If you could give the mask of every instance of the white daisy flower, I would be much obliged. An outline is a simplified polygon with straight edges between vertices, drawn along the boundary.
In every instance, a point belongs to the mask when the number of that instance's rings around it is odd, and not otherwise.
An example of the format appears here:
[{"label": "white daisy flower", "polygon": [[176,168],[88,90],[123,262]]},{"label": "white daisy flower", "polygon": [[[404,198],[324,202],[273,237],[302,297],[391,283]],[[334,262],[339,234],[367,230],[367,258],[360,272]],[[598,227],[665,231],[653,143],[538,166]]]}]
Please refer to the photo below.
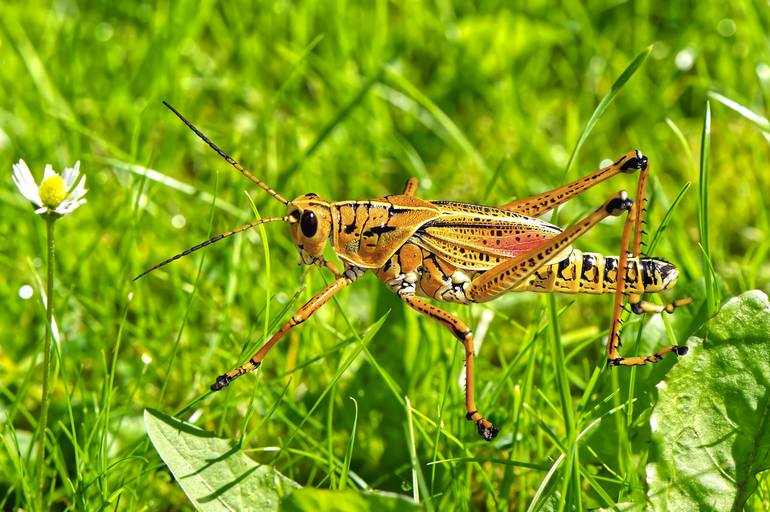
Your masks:
[{"label": "white daisy flower", "polygon": [[54,171],[50,164],[46,165],[42,182],[38,187],[27,165],[22,159],[13,165],[13,180],[22,195],[28,200],[38,207],[35,211],[36,214],[52,213],[62,216],[70,213],[86,202],[84,196],[87,191],[85,187],[85,175],[83,175],[77,184],[79,173],[80,161],[76,162],[73,168],[65,168],[60,175]]}]

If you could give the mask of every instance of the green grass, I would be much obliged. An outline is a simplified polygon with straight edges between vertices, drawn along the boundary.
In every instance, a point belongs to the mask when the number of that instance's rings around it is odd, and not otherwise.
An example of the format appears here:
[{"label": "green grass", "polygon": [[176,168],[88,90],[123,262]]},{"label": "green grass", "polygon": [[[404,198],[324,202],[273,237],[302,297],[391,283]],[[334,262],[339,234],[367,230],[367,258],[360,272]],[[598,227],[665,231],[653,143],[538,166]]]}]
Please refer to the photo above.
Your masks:
[{"label": "green grass", "polygon": [[[313,192],[330,199],[370,198],[399,191],[409,176],[421,178],[421,197],[498,204],[560,185],[635,147],[650,157],[649,240],[662,222],[667,227],[655,241],[655,254],[677,263],[682,275],[672,298],[692,294],[697,302],[666,322],[628,318],[623,353],[645,352],[673,336],[681,342],[698,330],[716,302],[753,288],[770,291],[767,112],[770,95],[770,55],[766,43],[770,14],[760,2],[695,7],[657,2],[538,4],[514,9],[495,3],[337,2],[104,4],[99,2],[5,3],[0,21],[0,159],[7,176],[0,192],[0,509],[176,509],[190,505],[144,434],[143,409],[155,408],[239,443],[251,455],[307,487],[380,489],[415,497],[431,508],[583,510],[645,500],[651,412],[659,383],[674,361],[635,370],[602,371],[611,297],[512,295],[482,306],[447,306],[475,327],[484,315],[493,315],[476,363],[477,405],[503,430],[495,443],[484,443],[465,419],[461,386],[462,349],[443,328],[417,316],[371,276],[362,278],[279,344],[258,371],[209,396],[206,391],[217,375],[245,359],[300,305],[329,281],[328,274],[299,267],[287,227],[276,223],[223,241],[133,283],[131,278],[157,262],[222,231],[261,216],[284,214],[284,208],[231,169],[160,104],[167,100],[248,168],[287,198]],[[14,189],[10,165],[23,157],[39,178],[47,161],[59,170],[79,160],[88,180],[88,204],[57,223],[56,320],[61,332],[49,418],[46,503],[36,503],[34,432],[41,405],[45,224]],[[559,209],[560,224],[569,225],[621,187],[633,191],[634,179],[618,176]],[[578,243],[580,249],[617,254],[622,221],[609,219]],[[764,510],[770,503],[770,477],[763,473],[749,509]],[[631,76],[618,77],[650,46],[650,56]],[[710,97],[711,115],[708,137],[703,118]],[[34,288],[31,300],[19,298],[24,284]],[[372,340],[366,333],[377,321],[384,321]],[[711,143],[706,161],[701,155],[702,141]]]}]

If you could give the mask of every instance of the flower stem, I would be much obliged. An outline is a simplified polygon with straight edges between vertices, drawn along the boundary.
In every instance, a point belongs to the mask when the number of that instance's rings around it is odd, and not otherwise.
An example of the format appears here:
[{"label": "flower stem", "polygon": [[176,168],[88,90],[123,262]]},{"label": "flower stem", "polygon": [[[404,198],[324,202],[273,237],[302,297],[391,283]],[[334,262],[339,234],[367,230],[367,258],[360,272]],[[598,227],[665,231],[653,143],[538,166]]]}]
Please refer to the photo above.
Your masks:
[{"label": "flower stem", "polygon": [[45,478],[45,450],[49,400],[50,400],[50,377],[51,357],[52,329],[54,306],[54,294],[53,290],[54,280],[55,253],[54,230],[55,216],[46,214],[47,234],[47,277],[46,300],[46,325],[43,352],[44,353],[42,395],[39,425],[39,438],[37,462],[40,505],[44,508]]}]

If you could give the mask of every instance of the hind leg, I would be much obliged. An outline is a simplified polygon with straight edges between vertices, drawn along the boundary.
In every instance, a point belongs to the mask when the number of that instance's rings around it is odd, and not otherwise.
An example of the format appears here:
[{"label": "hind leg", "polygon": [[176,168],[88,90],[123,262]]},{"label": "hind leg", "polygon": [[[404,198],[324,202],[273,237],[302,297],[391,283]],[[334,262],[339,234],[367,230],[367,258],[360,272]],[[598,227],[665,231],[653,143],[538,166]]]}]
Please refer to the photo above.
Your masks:
[{"label": "hind leg", "polygon": [[568,201],[577,195],[610,178],[620,173],[630,174],[647,168],[648,160],[640,151],[636,150],[627,153],[614,163],[580,179],[546,192],[530,197],[516,200],[499,207],[532,217],[537,217]]},{"label": "hind leg", "polygon": [[[626,357],[620,356],[619,349],[621,344],[620,333],[621,320],[620,318],[624,300],[626,272],[619,270],[611,326],[608,341],[608,366],[637,366],[660,361],[666,353],[673,352],[679,356],[686,355],[688,348],[684,346],[668,345],[655,353],[647,356]],[[642,230],[642,211],[639,205],[644,203],[644,197],[648,171],[648,166],[641,173],[637,190],[637,201],[632,207],[626,220],[622,236],[618,268],[625,269],[628,260],[632,229],[634,239],[632,257],[638,257],[640,253]],[[628,294],[628,300],[634,313],[657,312],[665,311],[671,313],[678,307],[691,303],[692,299],[688,298],[678,300],[663,306],[659,306],[642,300],[641,296],[637,294]]]}]

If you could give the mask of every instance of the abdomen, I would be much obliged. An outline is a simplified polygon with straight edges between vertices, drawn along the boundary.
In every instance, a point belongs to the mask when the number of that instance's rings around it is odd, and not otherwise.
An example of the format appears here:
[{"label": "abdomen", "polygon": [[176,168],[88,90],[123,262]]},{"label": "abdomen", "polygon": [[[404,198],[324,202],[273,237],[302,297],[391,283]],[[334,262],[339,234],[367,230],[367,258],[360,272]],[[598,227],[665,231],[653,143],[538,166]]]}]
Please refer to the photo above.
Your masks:
[{"label": "abdomen", "polygon": [[[545,266],[537,271],[524,284],[511,291],[524,291],[597,294],[615,293],[617,285],[619,257],[607,256],[595,253],[584,253],[578,250],[573,250],[569,257],[557,263]],[[657,258],[636,258],[628,257],[625,270],[625,293],[634,293],[638,294],[659,292],[672,288],[678,277],[678,272],[674,265],[665,260]]]}]

